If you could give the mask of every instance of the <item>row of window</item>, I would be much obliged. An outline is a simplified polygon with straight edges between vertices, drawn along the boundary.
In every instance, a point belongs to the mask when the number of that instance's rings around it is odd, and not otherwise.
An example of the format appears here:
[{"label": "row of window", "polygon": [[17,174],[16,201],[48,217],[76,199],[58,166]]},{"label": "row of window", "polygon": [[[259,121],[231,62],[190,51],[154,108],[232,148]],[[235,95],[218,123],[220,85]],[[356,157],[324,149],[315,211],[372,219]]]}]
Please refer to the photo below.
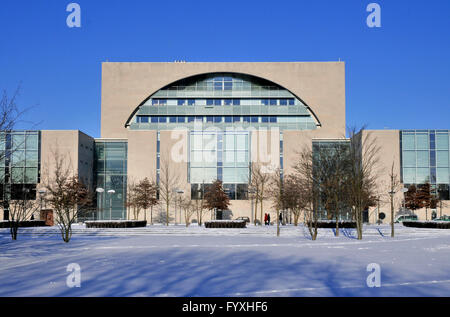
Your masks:
[{"label": "row of window", "polygon": [[430,166],[447,167],[449,166],[449,150],[440,150],[436,151],[402,151],[403,161],[403,167],[426,167]]},{"label": "row of window", "polygon": [[[248,200],[248,184],[223,184],[224,191],[228,196],[230,200]],[[205,184],[199,183],[201,184],[191,184],[191,199],[195,200],[202,199],[204,193],[208,191],[213,184]]]},{"label": "row of window", "polygon": [[36,184],[38,181],[38,168],[31,167],[31,168],[15,167],[10,169],[10,172],[7,167],[6,169],[2,168],[0,170],[0,183],[4,183],[21,184]]},{"label": "row of window", "polygon": [[151,104],[155,106],[165,106],[169,105],[176,106],[174,105],[181,106],[226,106],[253,105],[278,106],[288,106],[286,105],[295,106],[295,98],[269,99],[230,99],[232,98],[226,99],[209,98],[207,99],[152,99]]},{"label": "row of window", "polygon": [[411,150],[420,149],[424,150],[431,149],[440,149],[445,150],[449,149],[449,135],[446,133],[437,133],[439,134],[431,133],[425,133],[407,134],[403,132],[401,140],[402,142],[402,149],[407,150]]},{"label": "row of window", "polygon": [[178,81],[172,85],[165,88],[162,90],[182,90],[184,89],[189,90],[193,89],[200,90],[221,90],[225,91],[234,90],[269,89],[283,89],[278,86],[274,86],[274,84],[266,80],[258,79],[252,76],[240,75],[236,76],[235,74],[225,73],[226,74],[204,75],[200,75],[193,78],[186,78]]},{"label": "row of window", "polygon": [[421,184],[427,182],[434,184],[449,184],[450,182],[449,168],[409,168],[405,167],[401,170],[403,170],[403,183],[417,184]]},{"label": "row of window", "polygon": [[270,123],[302,123],[310,121],[310,117],[306,116],[136,116],[136,123],[192,123],[196,122],[201,123]]}]

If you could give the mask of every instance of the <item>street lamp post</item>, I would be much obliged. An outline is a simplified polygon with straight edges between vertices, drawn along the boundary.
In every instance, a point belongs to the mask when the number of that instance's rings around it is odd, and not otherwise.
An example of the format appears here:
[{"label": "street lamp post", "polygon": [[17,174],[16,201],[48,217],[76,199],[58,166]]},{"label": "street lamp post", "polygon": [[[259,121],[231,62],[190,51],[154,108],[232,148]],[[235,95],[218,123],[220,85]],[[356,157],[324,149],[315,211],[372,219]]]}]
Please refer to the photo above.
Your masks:
[{"label": "street lamp post", "polygon": [[177,189],[176,192],[178,194],[179,198],[179,204],[180,220],[180,225],[182,222],[182,218],[181,203],[181,196],[184,192],[183,190]]},{"label": "street lamp post", "polygon": [[406,208],[406,204],[405,193],[408,192],[408,188],[402,188],[401,191],[403,194],[403,210],[404,212]]},{"label": "street lamp post", "polygon": [[[223,188],[224,193],[229,197],[229,193],[232,191],[228,188]],[[215,220],[217,220],[217,208],[213,209],[215,210]],[[223,209],[222,211],[221,217],[223,220]]]},{"label": "street lamp post", "polygon": [[[96,191],[100,196],[100,207],[99,209],[98,207],[98,203],[97,206],[97,218],[100,218],[98,214],[99,214],[99,210],[100,208],[100,212],[104,211],[102,210],[103,198],[104,189],[102,188],[97,188]],[[102,215],[103,217],[103,214]]]},{"label": "street lamp post", "polygon": [[38,191],[40,199],[40,213],[42,213],[43,207],[43,198],[46,192],[47,191],[43,188]]},{"label": "street lamp post", "polygon": [[441,198],[442,196],[441,192],[444,191],[440,188],[438,188],[438,197],[440,212],[440,217],[442,220],[442,202]]},{"label": "street lamp post", "polygon": [[[28,194],[30,191],[27,187],[26,189],[24,185],[22,190],[24,194],[23,198],[24,200],[25,203],[27,200]],[[34,220],[34,214],[31,215],[31,220]],[[26,215],[25,213],[24,217]]]},{"label": "street lamp post", "polygon": [[253,223],[253,217],[254,201],[253,194],[254,194],[257,192],[253,189],[249,189],[251,190],[248,190],[248,192],[251,197],[251,213],[250,211],[251,217],[251,223]]},{"label": "street lamp post", "polygon": [[396,192],[393,190],[392,189],[389,193],[391,196],[390,202],[391,204],[391,237],[394,237],[394,206],[393,202],[394,196]]},{"label": "street lamp post", "polygon": [[380,211],[380,196],[378,196],[377,199],[377,217],[376,222],[379,226],[380,222],[380,217],[379,219]]},{"label": "street lamp post", "polygon": [[114,193],[115,195],[115,190],[111,189],[110,191],[109,189],[107,193],[110,194],[110,220],[112,220],[112,198]]}]

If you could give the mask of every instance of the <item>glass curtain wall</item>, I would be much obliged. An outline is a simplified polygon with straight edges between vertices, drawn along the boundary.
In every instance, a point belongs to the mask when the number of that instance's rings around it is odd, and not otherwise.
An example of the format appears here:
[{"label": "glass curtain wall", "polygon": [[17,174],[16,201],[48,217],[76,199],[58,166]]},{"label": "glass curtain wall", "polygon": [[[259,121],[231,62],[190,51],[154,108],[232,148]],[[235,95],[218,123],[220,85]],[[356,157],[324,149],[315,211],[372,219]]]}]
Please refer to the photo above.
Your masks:
[{"label": "glass curtain wall", "polygon": [[[26,194],[28,199],[36,199],[36,185],[40,180],[40,131],[12,131],[10,132],[0,132],[0,193],[1,199],[5,202],[9,199],[21,199]],[[9,218],[7,202],[4,206],[4,220]]]},{"label": "glass curtain wall", "polygon": [[197,192],[203,192],[204,186],[213,182],[217,179],[223,182],[225,191],[232,200],[236,200],[246,199],[247,195],[247,186],[249,179],[249,166],[250,158],[249,149],[250,133],[247,131],[218,131],[191,131],[189,140],[190,146],[189,169],[189,181],[196,188],[192,196],[193,200],[198,198]]},{"label": "glass curtain wall", "polygon": [[205,127],[241,127],[246,128],[275,127],[292,130],[309,130],[316,129],[319,124],[313,117],[309,108],[300,100],[287,90],[268,81],[259,78],[239,74],[219,73],[196,76],[179,81],[158,91],[142,104],[127,125],[134,130],[169,130],[178,127],[185,127],[191,130],[197,129],[198,125]]},{"label": "glass curtain wall", "polygon": [[[337,150],[339,151],[351,148],[350,147],[350,140],[313,140],[312,145],[313,150],[313,154],[314,166],[320,166],[321,157],[327,157],[328,153],[332,153]],[[330,220],[334,215],[330,212],[325,209],[323,201],[326,197],[322,195],[321,199],[319,201],[319,218],[325,220]],[[339,214],[339,220],[351,220],[352,216],[351,211],[348,206],[342,205]]]},{"label": "glass curtain wall", "polygon": [[[103,220],[111,220],[126,219],[126,200],[127,178],[127,142],[121,141],[111,141],[95,140],[95,164],[96,188],[104,189],[102,193],[97,192],[97,214],[96,219]],[[112,190],[115,192],[110,192]]]},{"label": "glass curtain wall", "polygon": [[432,185],[433,191],[439,195],[441,199],[448,200],[449,198],[448,190],[450,182],[449,171],[450,166],[449,147],[449,140],[450,130],[400,130],[400,136],[401,158],[401,179],[407,188],[411,184],[419,185],[428,182]]}]

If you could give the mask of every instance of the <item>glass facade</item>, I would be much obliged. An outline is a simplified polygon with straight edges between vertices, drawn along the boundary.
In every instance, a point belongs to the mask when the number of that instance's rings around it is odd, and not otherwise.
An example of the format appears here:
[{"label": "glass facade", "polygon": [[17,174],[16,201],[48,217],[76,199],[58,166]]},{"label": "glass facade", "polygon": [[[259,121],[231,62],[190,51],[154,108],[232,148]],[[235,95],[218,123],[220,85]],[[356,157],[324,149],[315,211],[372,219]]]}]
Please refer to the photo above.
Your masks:
[{"label": "glass facade", "polygon": [[[345,139],[341,140],[313,140],[312,144],[314,164],[316,166],[320,165],[321,155],[326,155],[326,153],[331,153],[337,149],[349,149],[350,144],[350,140]],[[330,219],[333,215],[331,212],[327,211],[325,207],[324,208],[323,197],[319,201],[319,218],[324,219]],[[342,206],[339,215],[339,220],[350,220],[352,215],[351,210],[349,210],[348,206]],[[367,211],[364,214],[364,222],[368,222]]]},{"label": "glass facade", "polygon": [[160,90],[144,103],[140,107],[128,123],[131,130],[170,130],[176,127],[184,127],[190,130],[206,128],[212,126],[223,128],[231,127],[244,128],[277,127],[283,130],[309,130],[316,129],[319,124],[306,105],[287,90],[270,82],[255,77],[236,74],[217,74],[202,75],[182,80]]},{"label": "glass facade", "polygon": [[40,180],[40,131],[12,131],[10,132],[0,132],[0,192],[2,197],[8,197],[12,199],[16,199],[21,197],[25,189],[29,190],[28,196],[32,199],[36,199],[36,185]]},{"label": "glass facade", "polygon": [[[126,219],[126,205],[127,171],[127,141],[95,140],[95,164],[96,188],[101,188],[105,191],[102,193],[97,193],[97,209],[98,207],[97,219],[105,220]],[[114,193],[107,192],[114,189]]]},{"label": "glass facade", "polygon": [[[178,128],[186,128],[189,132],[189,141],[188,181],[192,186],[192,198],[196,198],[210,184],[217,179],[223,182],[225,190],[232,200],[247,199],[249,176],[251,137],[252,130],[261,128],[265,130],[272,128],[283,130],[314,130],[320,125],[306,105],[287,90],[263,79],[240,74],[222,73],[214,73],[186,78],[164,88],[155,93],[139,107],[128,123],[128,127],[133,130],[158,130],[172,130]],[[283,149],[282,133],[280,133],[280,163],[283,167]],[[157,148],[157,180],[159,168],[159,136]]]},{"label": "glass facade", "polygon": [[[246,195],[241,193],[236,195],[238,191],[237,186],[241,189],[244,187],[239,185],[247,184],[249,180],[249,175],[250,153],[249,147],[250,141],[250,131],[222,131],[218,130],[212,131],[203,131],[191,131],[189,138],[189,167],[188,176],[190,184],[197,184],[200,186],[211,183],[217,179],[223,182],[225,190],[229,195],[231,199],[245,199]],[[191,198],[196,198],[198,194],[194,194]]]},{"label": "glass facade", "polygon": [[442,199],[448,200],[448,189],[450,182],[449,172],[450,162],[449,157],[450,130],[400,130],[400,137],[401,167],[401,181],[407,186],[414,184],[422,184],[429,182],[432,186],[433,191],[437,191]]}]

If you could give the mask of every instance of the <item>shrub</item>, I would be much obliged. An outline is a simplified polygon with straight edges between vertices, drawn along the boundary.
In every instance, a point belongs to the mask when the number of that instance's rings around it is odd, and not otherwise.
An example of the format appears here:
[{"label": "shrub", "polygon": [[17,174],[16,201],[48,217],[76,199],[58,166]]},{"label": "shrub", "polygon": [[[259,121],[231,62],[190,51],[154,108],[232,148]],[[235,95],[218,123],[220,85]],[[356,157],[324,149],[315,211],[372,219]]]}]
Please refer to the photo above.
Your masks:
[{"label": "shrub", "polygon": [[422,228],[426,228],[445,229],[450,229],[450,221],[403,221],[403,226],[409,227]]},{"label": "shrub", "polygon": [[[336,221],[334,220],[319,220],[317,224],[317,227],[320,228],[336,228]],[[356,221],[350,221],[344,220],[338,222],[339,226],[339,228],[356,228]]]},{"label": "shrub", "polygon": [[244,220],[216,220],[214,221],[209,221],[205,222],[205,228],[246,228],[246,221]]},{"label": "shrub", "polygon": [[140,221],[120,220],[116,221],[112,220],[113,221],[87,221],[85,222],[86,228],[129,228],[144,227],[147,225],[147,221]]},{"label": "shrub", "polygon": [[[28,221],[20,221],[19,223],[19,227],[42,227],[46,226],[45,221],[35,220],[32,220]],[[0,228],[10,228],[10,226],[11,222],[7,221],[0,221]]]}]

